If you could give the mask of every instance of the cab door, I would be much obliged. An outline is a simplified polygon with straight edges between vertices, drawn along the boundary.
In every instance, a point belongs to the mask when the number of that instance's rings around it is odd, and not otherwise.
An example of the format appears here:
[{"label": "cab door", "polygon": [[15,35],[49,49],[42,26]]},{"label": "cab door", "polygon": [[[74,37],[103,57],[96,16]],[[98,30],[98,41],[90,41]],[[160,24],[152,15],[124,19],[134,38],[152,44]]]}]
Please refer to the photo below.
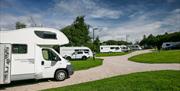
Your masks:
[{"label": "cab door", "polygon": [[43,58],[41,62],[43,75],[43,78],[49,78],[54,76],[54,72],[56,69],[56,64],[61,60],[59,56],[51,49],[45,48],[42,49],[42,54]]}]

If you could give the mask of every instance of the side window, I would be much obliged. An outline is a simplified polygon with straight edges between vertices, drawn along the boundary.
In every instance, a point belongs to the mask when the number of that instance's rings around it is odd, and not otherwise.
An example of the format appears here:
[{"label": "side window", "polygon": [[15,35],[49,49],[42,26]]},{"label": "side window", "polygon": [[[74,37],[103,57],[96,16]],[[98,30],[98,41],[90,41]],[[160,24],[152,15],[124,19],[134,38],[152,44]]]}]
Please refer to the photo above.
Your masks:
[{"label": "side window", "polygon": [[89,53],[89,50],[85,49],[84,51],[85,53]]},{"label": "side window", "polygon": [[23,54],[27,53],[27,45],[25,44],[12,44],[12,53],[17,54]]},{"label": "side window", "polygon": [[166,46],[170,46],[170,44],[166,44]]},{"label": "side window", "polygon": [[114,47],[110,47],[110,49],[114,49]]},{"label": "side window", "polygon": [[48,31],[35,31],[34,33],[39,37],[45,39],[57,39],[56,33],[55,33]]},{"label": "side window", "polygon": [[58,55],[51,50],[49,49],[42,49],[43,58],[46,60],[52,61],[56,61],[61,60]]},{"label": "side window", "polygon": [[121,49],[119,47],[115,47],[116,51],[117,50]]},{"label": "side window", "polygon": [[83,52],[77,52],[77,54],[83,54]]}]

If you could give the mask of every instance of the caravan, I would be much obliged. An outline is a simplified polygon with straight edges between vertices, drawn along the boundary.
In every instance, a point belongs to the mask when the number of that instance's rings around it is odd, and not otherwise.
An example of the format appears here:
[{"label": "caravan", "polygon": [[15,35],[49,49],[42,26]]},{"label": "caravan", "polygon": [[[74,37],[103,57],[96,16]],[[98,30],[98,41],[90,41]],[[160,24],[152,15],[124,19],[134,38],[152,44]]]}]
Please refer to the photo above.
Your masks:
[{"label": "caravan", "polygon": [[129,50],[142,50],[141,46],[137,45],[129,45],[127,46],[131,49]]},{"label": "caravan", "polygon": [[92,50],[87,47],[60,47],[60,53],[64,58],[71,59],[86,59],[93,56],[93,52],[91,51]]},{"label": "caravan", "polygon": [[162,49],[180,49],[180,42],[164,42],[162,45]]},{"label": "caravan", "polygon": [[0,84],[7,84],[11,82],[12,81],[30,79],[31,79],[54,78],[61,81],[64,80],[74,73],[72,69],[71,64],[71,63],[66,60],[53,49],[52,48],[53,45],[60,45],[67,44],[69,41],[65,35],[61,32],[55,29],[49,28],[41,28],[35,27],[33,28],[25,28],[16,30],[8,31],[0,31]]},{"label": "caravan", "polygon": [[120,46],[118,45],[101,45],[100,48],[100,52],[122,52],[122,50]]}]

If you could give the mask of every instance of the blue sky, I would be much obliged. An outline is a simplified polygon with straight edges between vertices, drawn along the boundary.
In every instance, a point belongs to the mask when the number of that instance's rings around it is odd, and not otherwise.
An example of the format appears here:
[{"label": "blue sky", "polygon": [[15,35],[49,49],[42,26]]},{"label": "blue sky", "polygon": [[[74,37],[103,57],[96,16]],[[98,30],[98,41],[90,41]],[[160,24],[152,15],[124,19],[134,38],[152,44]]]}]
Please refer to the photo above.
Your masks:
[{"label": "blue sky", "polygon": [[86,23],[99,28],[96,32],[96,36],[99,36],[101,40],[107,40],[111,39],[120,40],[125,40],[125,36],[128,35],[128,41],[137,41],[141,39],[143,35],[153,34],[157,35],[158,34],[162,34],[166,32],[173,32],[180,31],[180,0],[0,0],[0,24],[1,30],[9,30],[14,28],[15,22],[20,21],[27,24],[29,28],[32,24],[31,16],[37,25],[41,25],[45,27],[62,28],[68,25],[72,24],[76,16],[81,15],[85,15]]}]

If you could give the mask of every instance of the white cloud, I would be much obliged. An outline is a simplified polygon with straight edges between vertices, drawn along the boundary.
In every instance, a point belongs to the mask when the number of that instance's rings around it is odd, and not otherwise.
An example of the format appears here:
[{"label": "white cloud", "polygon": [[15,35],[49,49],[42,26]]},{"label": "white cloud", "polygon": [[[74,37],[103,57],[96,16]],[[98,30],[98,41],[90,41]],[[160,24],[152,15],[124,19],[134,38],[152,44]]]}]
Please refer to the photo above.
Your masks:
[{"label": "white cloud", "polygon": [[174,0],[167,0],[168,3],[174,3],[176,1]]},{"label": "white cloud", "polygon": [[119,18],[122,14],[123,13],[119,10],[114,10],[110,9],[100,6],[95,2],[93,1],[95,0],[59,0],[61,1],[57,1],[53,9],[58,15],[58,13],[60,14],[64,13],[65,14],[69,13],[67,14],[72,14],[72,16],[84,15],[89,17],[96,18],[106,18],[115,19]]},{"label": "white cloud", "polygon": [[[118,26],[119,27],[110,28],[106,29],[109,31],[104,31],[100,33],[98,33],[100,37],[101,40],[107,40],[111,39],[120,40],[125,36],[127,35],[129,36],[128,39],[129,41],[133,41],[133,42],[141,40],[143,35],[145,34],[146,35],[152,34],[156,35],[158,34],[162,34],[166,32],[171,32],[180,31],[180,10],[178,9],[173,10],[175,11],[169,12],[169,14],[165,19],[164,17],[161,21],[159,20],[154,20],[150,18],[148,13],[137,16],[132,16],[133,18],[134,19],[130,20],[129,21]],[[167,26],[169,27],[164,27]]]}]

